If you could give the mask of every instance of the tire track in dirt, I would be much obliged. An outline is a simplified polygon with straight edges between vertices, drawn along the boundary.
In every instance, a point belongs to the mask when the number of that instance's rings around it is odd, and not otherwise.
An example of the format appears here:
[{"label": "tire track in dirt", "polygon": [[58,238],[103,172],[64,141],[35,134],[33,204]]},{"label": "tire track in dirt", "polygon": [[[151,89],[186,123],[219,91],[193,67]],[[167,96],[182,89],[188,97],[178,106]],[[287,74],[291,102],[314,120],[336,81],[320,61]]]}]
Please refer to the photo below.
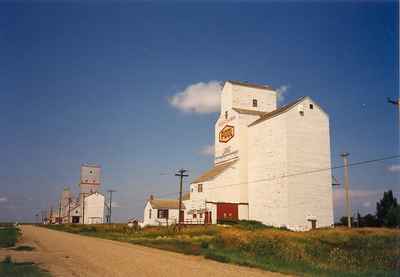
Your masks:
[{"label": "tire track in dirt", "polygon": [[72,234],[39,227],[22,225],[24,239],[37,245],[37,254],[34,261],[40,263],[55,276],[67,277],[72,276],[117,276],[153,277],[164,276],[172,277],[205,276],[209,277],[216,276],[243,277],[287,276],[282,274],[264,271],[256,269],[221,263],[205,259],[203,257],[186,255],[120,242]]}]

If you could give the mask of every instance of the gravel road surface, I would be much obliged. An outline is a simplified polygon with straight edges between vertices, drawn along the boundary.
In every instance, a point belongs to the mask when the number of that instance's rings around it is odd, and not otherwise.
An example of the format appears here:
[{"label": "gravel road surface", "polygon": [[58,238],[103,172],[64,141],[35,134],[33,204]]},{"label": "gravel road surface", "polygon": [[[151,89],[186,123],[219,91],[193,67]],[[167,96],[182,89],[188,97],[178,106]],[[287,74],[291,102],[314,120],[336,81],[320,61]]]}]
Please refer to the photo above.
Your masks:
[{"label": "gravel road surface", "polygon": [[22,240],[19,244],[31,245],[35,247],[37,251],[27,252],[21,252],[6,250],[0,250],[0,260],[6,255],[11,255],[15,261],[33,261],[49,271],[55,276],[132,276],[139,277],[144,276],[153,277],[164,276],[169,277],[180,276],[184,277],[199,276],[259,277],[264,276],[288,276],[277,273],[269,272],[256,269],[221,263],[209,260],[196,256],[191,256],[114,241],[78,235],[31,226],[22,226],[23,235]]}]

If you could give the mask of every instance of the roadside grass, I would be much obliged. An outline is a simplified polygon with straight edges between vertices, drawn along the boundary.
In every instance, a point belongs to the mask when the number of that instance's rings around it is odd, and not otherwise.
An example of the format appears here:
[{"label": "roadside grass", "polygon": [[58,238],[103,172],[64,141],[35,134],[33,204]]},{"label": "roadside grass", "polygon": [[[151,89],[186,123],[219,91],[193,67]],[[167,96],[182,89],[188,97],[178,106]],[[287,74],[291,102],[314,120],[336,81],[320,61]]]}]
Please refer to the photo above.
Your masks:
[{"label": "roadside grass", "polygon": [[35,248],[31,246],[27,245],[20,245],[11,249],[14,249],[12,250],[19,251],[33,251]]},{"label": "roadside grass", "polygon": [[0,276],[14,277],[50,277],[51,275],[47,272],[42,270],[34,264],[32,263],[14,263],[10,257],[6,257],[6,259],[1,262],[0,263]]},{"label": "roadside grass", "polygon": [[4,226],[0,227],[0,248],[5,248],[14,246],[20,234],[18,229],[14,227],[8,226],[2,227]]},{"label": "roadside grass", "polygon": [[285,273],[306,276],[399,276],[400,264],[400,230],[380,228],[365,228],[349,230],[345,228],[322,229],[305,232],[296,232],[265,226],[258,222],[243,222],[237,224],[202,226],[190,226],[185,228],[180,232],[174,232],[175,226],[165,227],[150,227],[137,231],[122,224],[110,224],[85,226],[79,225],[47,225],[48,228],[84,235],[121,241],[192,255],[201,255],[208,259],[258,268]]},{"label": "roadside grass", "polygon": [[[7,256],[3,261],[0,261],[0,276],[14,277],[51,277],[50,273],[46,272],[42,270],[34,264],[29,262],[19,263],[13,262],[11,256]],[[35,248],[25,245],[14,247],[18,239],[21,235],[19,229],[10,224],[0,223],[0,248],[6,248],[19,251],[31,251]]]}]

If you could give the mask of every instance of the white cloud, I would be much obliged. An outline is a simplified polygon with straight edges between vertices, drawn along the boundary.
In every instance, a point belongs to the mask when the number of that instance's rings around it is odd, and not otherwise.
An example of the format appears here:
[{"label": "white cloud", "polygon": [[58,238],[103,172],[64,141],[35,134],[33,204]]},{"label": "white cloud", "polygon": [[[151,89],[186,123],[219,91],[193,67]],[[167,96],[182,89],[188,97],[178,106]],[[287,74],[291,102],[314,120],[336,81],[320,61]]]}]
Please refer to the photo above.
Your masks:
[{"label": "white cloud", "polygon": [[201,155],[208,156],[213,156],[214,154],[214,145],[208,145],[201,148],[200,153]]},{"label": "white cloud", "polygon": [[400,164],[396,164],[398,165],[392,165],[388,167],[388,171],[393,172],[400,172]]},{"label": "white cloud", "polygon": [[285,98],[286,94],[290,87],[289,85],[281,85],[281,86],[276,89],[276,91],[279,93],[277,94],[278,100],[279,102],[283,102]]},{"label": "white cloud", "polygon": [[201,82],[190,85],[180,92],[176,94],[169,98],[169,103],[174,107],[185,112],[189,112],[202,114],[209,113],[218,112],[220,108],[220,93],[222,89],[221,83],[218,81],[212,81],[208,82]]},{"label": "white cloud", "polygon": [[4,203],[8,202],[8,199],[5,197],[0,197],[0,203]]}]

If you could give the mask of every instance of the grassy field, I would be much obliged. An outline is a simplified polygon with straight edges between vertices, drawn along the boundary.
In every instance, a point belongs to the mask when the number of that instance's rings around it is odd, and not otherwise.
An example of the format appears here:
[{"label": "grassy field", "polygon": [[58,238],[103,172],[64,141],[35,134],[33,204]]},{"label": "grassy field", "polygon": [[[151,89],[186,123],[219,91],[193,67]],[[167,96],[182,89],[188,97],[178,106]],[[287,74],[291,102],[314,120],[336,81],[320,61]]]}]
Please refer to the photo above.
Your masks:
[{"label": "grassy field", "polygon": [[194,226],[185,228],[179,233],[174,232],[173,228],[159,227],[146,228],[137,232],[124,225],[112,224],[84,226],[80,225],[54,225],[46,227],[58,230],[79,234],[122,241],[193,255],[202,255],[207,258],[219,261],[261,268],[266,270],[308,276],[399,276],[400,238],[400,230],[371,228],[346,230],[345,228],[325,229],[306,232],[294,232],[267,227],[260,224],[242,222],[233,226]]}]

